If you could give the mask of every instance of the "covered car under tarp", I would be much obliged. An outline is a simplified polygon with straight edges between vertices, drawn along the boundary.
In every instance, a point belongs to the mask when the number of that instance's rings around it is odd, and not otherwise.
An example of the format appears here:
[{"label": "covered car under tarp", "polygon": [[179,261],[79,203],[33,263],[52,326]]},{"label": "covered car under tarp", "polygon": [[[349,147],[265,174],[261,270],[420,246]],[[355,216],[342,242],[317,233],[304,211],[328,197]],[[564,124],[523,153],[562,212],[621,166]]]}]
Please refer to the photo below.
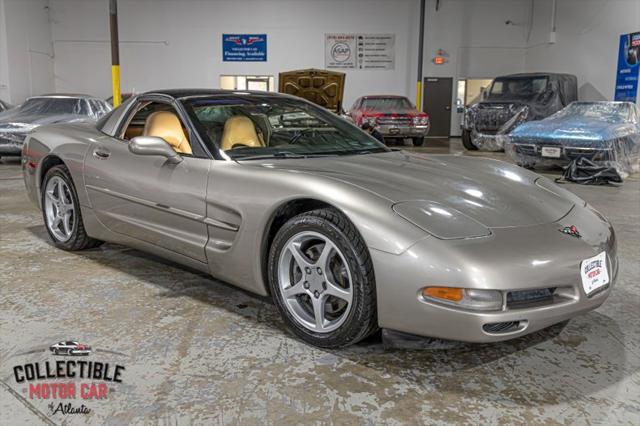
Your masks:
[{"label": "covered car under tarp", "polygon": [[560,110],[573,101],[577,100],[577,80],[575,76],[567,74],[541,73],[524,73],[498,77],[494,80],[485,95],[484,100],[466,109],[462,124],[462,136],[465,147],[471,150],[477,149],[487,151],[500,151],[504,149],[505,137],[516,127],[520,124],[529,121],[542,119]]},{"label": "covered car under tarp", "polygon": [[96,121],[113,109],[105,101],[86,95],[75,95],[53,94],[32,97],[26,100],[22,105],[0,113],[0,156],[20,156],[24,139],[28,133],[39,126],[47,124],[84,121]]},{"label": "covered car under tarp", "polygon": [[305,69],[279,73],[279,92],[304,98],[337,114],[341,114],[343,109],[343,99],[346,74],[339,72],[316,69]]},{"label": "covered car under tarp", "polygon": [[553,115],[542,120],[525,123],[516,128],[506,138],[505,151],[518,164],[529,168],[554,166],[561,167],[576,159],[585,158],[601,166],[614,167],[622,177],[640,170],[640,111],[635,103],[628,102],[575,102]]}]

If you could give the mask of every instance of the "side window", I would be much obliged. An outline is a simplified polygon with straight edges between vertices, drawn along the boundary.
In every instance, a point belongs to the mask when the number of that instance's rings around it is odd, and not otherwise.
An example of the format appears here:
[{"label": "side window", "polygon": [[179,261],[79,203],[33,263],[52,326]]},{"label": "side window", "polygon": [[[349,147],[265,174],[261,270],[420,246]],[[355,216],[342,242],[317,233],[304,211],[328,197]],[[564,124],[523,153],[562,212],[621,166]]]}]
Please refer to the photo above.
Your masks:
[{"label": "side window", "polygon": [[491,89],[491,93],[495,95],[501,95],[503,92],[503,82],[499,81],[495,81]]},{"label": "side window", "polygon": [[193,155],[189,138],[189,134],[188,130],[173,107],[171,105],[159,102],[149,102],[137,110],[126,125],[122,130],[118,138],[128,141],[137,136],[151,136],[163,138],[177,153],[188,155]]}]

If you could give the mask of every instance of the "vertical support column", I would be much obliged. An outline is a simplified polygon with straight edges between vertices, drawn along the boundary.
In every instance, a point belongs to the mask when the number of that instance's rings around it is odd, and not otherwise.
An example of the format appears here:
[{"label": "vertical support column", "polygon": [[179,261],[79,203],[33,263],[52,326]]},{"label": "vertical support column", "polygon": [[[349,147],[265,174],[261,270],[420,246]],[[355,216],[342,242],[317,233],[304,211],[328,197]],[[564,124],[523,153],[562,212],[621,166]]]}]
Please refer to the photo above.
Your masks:
[{"label": "vertical support column", "polygon": [[424,39],[425,11],[425,0],[420,0],[420,15],[418,47],[418,70],[417,74],[416,95],[416,105],[418,110],[422,112],[422,83],[423,61]]},{"label": "vertical support column", "polygon": [[112,77],[113,104],[114,108],[121,104],[120,77],[119,46],[118,29],[117,0],[109,0],[110,28],[111,45]]}]

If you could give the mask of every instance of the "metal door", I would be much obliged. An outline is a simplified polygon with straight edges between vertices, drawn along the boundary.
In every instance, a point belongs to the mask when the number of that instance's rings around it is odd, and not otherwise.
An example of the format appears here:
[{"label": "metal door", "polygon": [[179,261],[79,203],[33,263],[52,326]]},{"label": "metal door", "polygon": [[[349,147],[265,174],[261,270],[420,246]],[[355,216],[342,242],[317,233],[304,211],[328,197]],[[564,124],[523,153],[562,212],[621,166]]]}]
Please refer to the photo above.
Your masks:
[{"label": "metal door", "polygon": [[451,107],[452,101],[453,79],[448,77],[444,78],[428,77],[424,79],[423,100],[423,111],[429,114],[431,126],[429,137],[449,137],[451,128]]}]

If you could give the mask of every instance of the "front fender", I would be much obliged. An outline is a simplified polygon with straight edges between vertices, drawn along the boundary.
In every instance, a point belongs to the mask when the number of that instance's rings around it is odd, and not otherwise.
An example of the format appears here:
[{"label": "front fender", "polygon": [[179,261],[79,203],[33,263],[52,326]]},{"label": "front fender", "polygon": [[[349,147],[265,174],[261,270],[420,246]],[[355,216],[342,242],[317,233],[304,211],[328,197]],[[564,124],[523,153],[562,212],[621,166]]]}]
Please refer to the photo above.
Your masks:
[{"label": "front fender", "polygon": [[425,232],[393,213],[391,201],[358,187],[333,178],[318,176],[307,172],[271,169],[267,167],[243,165],[231,162],[215,161],[210,171],[207,198],[207,218],[209,237],[206,253],[212,275],[253,292],[265,295],[267,291],[263,276],[264,241],[274,216],[281,207],[294,200],[311,199],[330,205],[341,211],[355,226],[370,249],[397,254],[402,252],[422,238],[429,238]]}]

